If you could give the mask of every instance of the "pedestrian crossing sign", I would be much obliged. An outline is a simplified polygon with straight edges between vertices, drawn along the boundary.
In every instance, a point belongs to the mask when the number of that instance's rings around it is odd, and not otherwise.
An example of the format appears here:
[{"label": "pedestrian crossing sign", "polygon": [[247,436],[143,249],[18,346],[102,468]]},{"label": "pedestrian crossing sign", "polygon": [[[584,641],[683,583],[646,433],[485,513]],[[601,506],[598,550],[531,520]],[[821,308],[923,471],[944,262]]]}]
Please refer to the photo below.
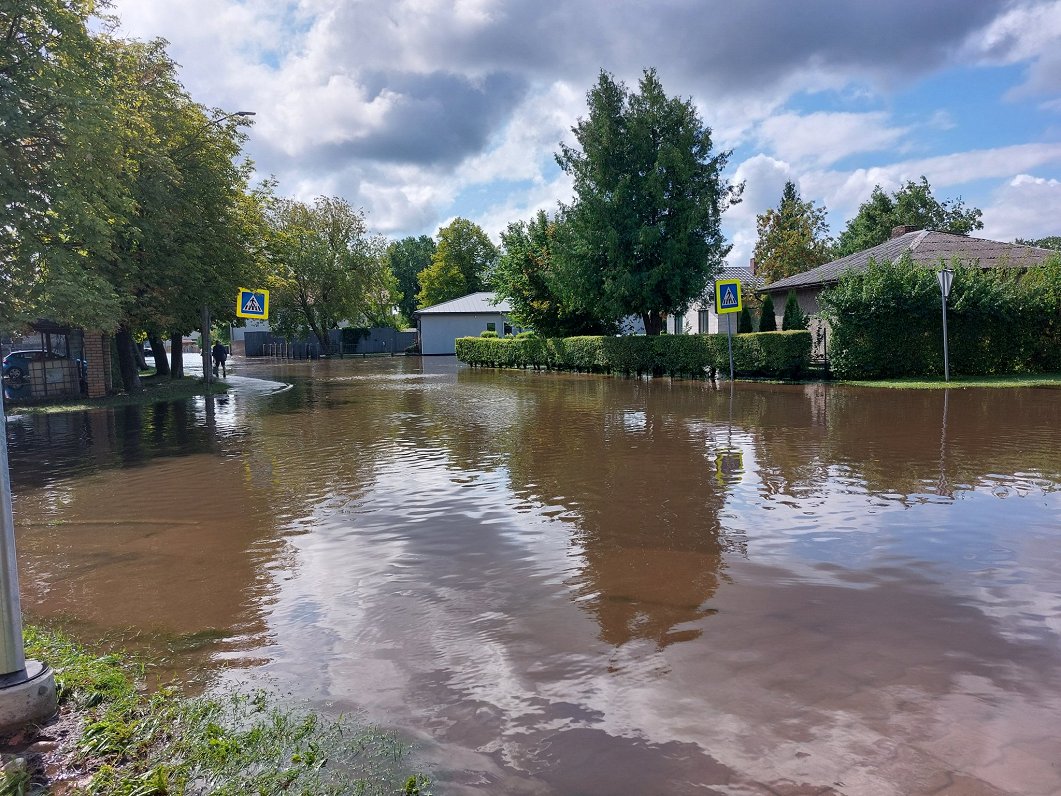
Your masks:
[{"label": "pedestrian crossing sign", "polygon": [[741,284],[739,279],[728,279],[715,282],[715,310],[717,315],[728,313],[740,312],[742,308]]},{"label": "pedestrian crossing sign", "polygon": [[252,318],[262,320],[268,320],[269,298],[269,291],[264,289],[250,289],[240,288],[237,295],[236,310],[236,316],[244,318]]}]

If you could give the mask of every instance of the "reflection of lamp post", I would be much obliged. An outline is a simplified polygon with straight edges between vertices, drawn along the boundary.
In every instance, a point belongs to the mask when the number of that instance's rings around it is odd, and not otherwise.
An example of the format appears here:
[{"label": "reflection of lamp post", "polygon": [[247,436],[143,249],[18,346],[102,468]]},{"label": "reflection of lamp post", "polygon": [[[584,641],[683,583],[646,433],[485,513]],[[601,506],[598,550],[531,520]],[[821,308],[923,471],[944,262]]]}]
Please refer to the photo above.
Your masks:
[{"label": "reflection of lamp post", "polygon": [[[208,302],[204,301],[201,310],[201,326],[200,330],[201,340],[201,353],[204,378],[204,383],[209,387],[212,381],[210,328],[211,324]],[[237,111],[210,121],[201,127],[198,132],[200,133],[213,126],[235,117],[249,117],[257,114],[253,111]]]},{"label": "reflection of lamp post", "polygon": [[936,274],[941,291],[943,336],[944,365],[945,373],[945,381],[949,381],[949,361],[948,344],[947,321],[947,302],[951,288],[954,272],[951,268],[945,267]]}]

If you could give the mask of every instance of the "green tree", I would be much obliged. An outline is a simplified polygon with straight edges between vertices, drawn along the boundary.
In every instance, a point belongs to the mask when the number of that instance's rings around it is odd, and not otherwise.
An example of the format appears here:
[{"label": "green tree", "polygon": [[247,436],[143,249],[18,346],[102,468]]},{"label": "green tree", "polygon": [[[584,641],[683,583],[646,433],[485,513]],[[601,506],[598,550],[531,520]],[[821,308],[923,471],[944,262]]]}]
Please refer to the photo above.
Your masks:
[{"label": "green tree", "polygon": [[1061,251],[1061,236],[1049,236],[1038,239],[1016,239],[1014,243],[1025,245],[1051,249]]},{"label": "green tree", "polygon": [[982,211],[976,208],[966,208],[960,198],[940,202],[933,195],[926,177],[922,176],[920,182],[908,181],[893,195],[887,194],[879,185],[874,188],[869,199],[861,205],[855,217],[850,220],[838,239],[834,255],[838,258],[870,248],[888,240],[894,227],[906,224],[922,229],[965,235],[983,228]]},{"label": "green tree", "polygon": [[0,202],[4,215],[0,227],[0,285],[5,299],[0,304],[0,322],[8,329],[39,316],[110,332],[121,317],[121,301],[115,286],[97,272],[94,254],[106,253],[114,243],[117,226],[133,205],[122,178],[126,168],[114,130],[119,118],[105,90],[109,71],[104,52],[89,31],[94,4],[88,0],[40,0],[30,3],[0,3],[0,163]]},{"label": "green tree", "polygon": [[775,310],[772,298],[770,294],[766,294],[762,302],[759,329],[760,332],[777,331]]},{"label": "green tree", "polygon": [[434,240],[430,236],[422,235],[418,237],[407,237],[389,244],[386,255],[387,264],[397,280],[398,289],[401,293],[401,299],[398,306],[405,322],[410,322],[417,307],[417,296],[421,289],[418,274],[429,266],[436,249]]},{"label": "green tree", "polygon": [[513,319],[521,326],[534,330],[542,336],[560,337],[612,332],[613,326],[604,323],[591,311],[577,306],[573,297],[565,290],[564,277],[556,257],[557,237],[565,233],[562,218],[549,219],[544,211],[539,211],[530,222],[512,222],[501,235],[502,251],[492,277],[492,284],[498,295],[509,299]]},{"label": "green tree", "polygon": [[814,202],[802,200],[793,182],[789,181],[785,186],[777,209],[772,208],[757,217],[758,238],[754,252],[757,274],[762,276],[767,284],[777,280],[803,272],[828,261],[831,256],[831,242],[829,238],[825,208],[815,207]]},{"label": "green tree", "polygon": [[751,314],[747,305],[743,305],[740,314],[739,312],[737,331],[739,333],[751,333],[755,331],[752,321]]},{"label": "green tree", "polygon": [[295,336],[312,333],[326,351],[329,332],[345,320],[357,325],[370,325],[384,320],[393,304],[398,285],[385,262],[386,242],[368,232],[364,213],[341,198],[318,197],[311,206],[291,199],[273,202],[268,215],[271,228],[271,311],[274,326],[281,334]]},{"label": "green tree", "polygon": [[417,298],[419,307],[427,307],[472,293],[485,290],[489,275],[497,259],[498,251],[486,234],[478,225],[466,219],[458,217],[445,227],[439,229],[437,246],[429,266],[418,274],[421,290]]},{"label": "green tree", "polygon": [[806,315],[799,306],[795,291],[791,289],[788,293],[784,310],[782,322],[782,331],[799,330],[804,330],[808,328],[808,319]]},{"label": "green tree", "polygon": [[741,186],[731,186],[720,176],[730,153],[712,153],[711,130],[703,124],[691,100],[667,97],[654,69],[646,70],[635,93],[604,71],[587,96],[589,115],[572,128],[579,148],[562,145],[556,161],[573,180],[576,199],[568,213],[572,236],[561,255],[580,306],[596,308],[605,320],[616,322],[632,314],[642,317],[647,334],[660,334],[664,316],[682,311],[702,293],[729,250],[721,231],[721,213],[740,198]]}]

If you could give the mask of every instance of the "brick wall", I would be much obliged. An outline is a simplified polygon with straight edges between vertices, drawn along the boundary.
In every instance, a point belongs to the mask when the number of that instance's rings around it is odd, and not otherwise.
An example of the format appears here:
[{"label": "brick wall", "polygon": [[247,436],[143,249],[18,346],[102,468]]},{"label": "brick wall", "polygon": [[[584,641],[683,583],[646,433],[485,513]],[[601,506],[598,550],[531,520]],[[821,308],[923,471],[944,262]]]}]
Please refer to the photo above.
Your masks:
[{"label": "brick wall", "polygon": [[87,363],[87,393],[89,398],[103,397],[109,393],[111,385],[110,352],[109,342],[104,334],[86,331],[84,335],[84,357]]}]

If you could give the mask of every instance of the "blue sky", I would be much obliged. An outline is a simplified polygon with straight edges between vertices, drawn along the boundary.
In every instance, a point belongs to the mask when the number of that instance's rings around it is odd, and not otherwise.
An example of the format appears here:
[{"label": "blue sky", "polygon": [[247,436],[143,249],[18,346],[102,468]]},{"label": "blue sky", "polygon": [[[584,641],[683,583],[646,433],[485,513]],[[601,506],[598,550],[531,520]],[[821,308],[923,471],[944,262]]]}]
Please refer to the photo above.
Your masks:
[{"label": "blue sky", "polygon": [[479,222],[496,239],[506,224],[571,199],[570,183],[552,160],[560,141],[574,143],[569,129],[585,111],[585,94],[602,68],[633,85],[645,67],[656,67],[667,92],[693,98],[721,149],[732,149],[727,176],[746,185],[743,202],[727,211],[724,228],[733,246],[730,262],[746,261],[755,243],[755,216],[778,202],[785,179],[795,180],[804,197],[827,207],[832,233],[836,235],[877,183],[890,190],[925,174],[939,198],[959,197],[984,211],[984,236],[1004,240],[1061,233],[1061,0],[891,0],[887,3],[833,0],[719,2],[715,0],[592,0],[547,4],[534,0],[298,0],[117,0],[123,34],[138,38],[166,37],[191,95],[208,106],[257,112],[248,147],[261,175],[276,175],[281,194],[307,199],[322,194],[342,196],[367,211],[370,227],[391,237],[434,232],[458,214]]}]

